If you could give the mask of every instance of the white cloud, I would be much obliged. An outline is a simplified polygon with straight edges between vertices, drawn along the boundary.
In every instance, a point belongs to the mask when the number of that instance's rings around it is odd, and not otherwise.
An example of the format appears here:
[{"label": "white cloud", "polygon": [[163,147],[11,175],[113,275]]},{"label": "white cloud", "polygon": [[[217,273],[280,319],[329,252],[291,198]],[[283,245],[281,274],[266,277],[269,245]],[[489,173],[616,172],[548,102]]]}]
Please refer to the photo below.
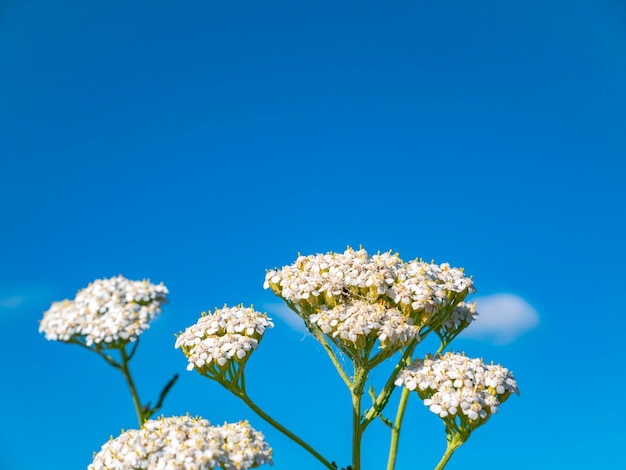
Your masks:
[{"label": "white cloud", "polygon": [[459,337],[483,340],[491,340],[495,343],[501,345],[510,343],[525,333],[535,328],[539,323],[539,316],[536,310],[522,298],[512,294],[503,293],[471,299],[477,302],[478,317]]},{"label": "white cloud", "polygon": [[25,296],[10,296],[6,297],[0,298],[0,309],[11,309],[16,308],[25,302]]},{"label": "white cloud", "polygon": [[0,291],[0,319],[12,317],[25,313],[40,312],[42,316],[44,311],[51,304],[51,289],[44,287],[32,286],[34,287],[20,287],[15,289]]},{"label": "white cloud", "polygon": [[303,320],[284,303],[264,304],[264,310],[266,310],[269,317],[277,317],[288,326],[295,331],[302,333],[307,333],[307,330]]}]

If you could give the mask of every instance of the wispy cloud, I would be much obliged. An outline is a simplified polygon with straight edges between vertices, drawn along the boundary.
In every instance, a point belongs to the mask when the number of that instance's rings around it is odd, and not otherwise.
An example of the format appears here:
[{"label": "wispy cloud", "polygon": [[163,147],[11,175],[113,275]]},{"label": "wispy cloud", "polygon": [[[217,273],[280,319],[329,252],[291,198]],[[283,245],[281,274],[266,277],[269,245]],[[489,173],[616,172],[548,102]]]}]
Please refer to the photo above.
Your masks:
[{"label": "wispy cloud", "polygon": [[471,299],[477,302],[478,317],[459,337],[483,340],[490,340],[497,344],[502,345],[510,343],[525,333],[535,328],[539,323],[539,315],[533,307],[521,297],[506,293],[502,293]]},{"label": "wispy cloud", "polygon": [[13,309],[18,307],[26,301],[26,297],[22,295],[15,295],[7,297],[0,297],[0,310],[9,309]]},{"label": "wispy cloud", "polygon": [[43,309],[50,305],[51,293],[51,289],[46,287],[23,287],[10,290],[0,291],[0,319],[19,314],[26,311],[36,310],[40,310],[43,315]]}]

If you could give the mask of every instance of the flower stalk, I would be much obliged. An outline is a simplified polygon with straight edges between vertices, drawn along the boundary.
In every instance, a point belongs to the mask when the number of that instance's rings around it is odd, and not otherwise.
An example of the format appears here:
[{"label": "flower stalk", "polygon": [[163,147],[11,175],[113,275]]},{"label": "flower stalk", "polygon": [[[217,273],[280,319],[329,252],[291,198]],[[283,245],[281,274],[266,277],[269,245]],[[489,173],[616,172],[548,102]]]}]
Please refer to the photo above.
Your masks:
[{"label": "flower stalk", "polygon": [[[41,321],[39,331],[45,334],[47,339],[77,345],[95,353],[105,360],[108,364],[123,374],[129,389],[137,417],[140,426],[161,408],[164,399],[178,378],[177,374],[168,382],[162,390],[156,406],[151,407],[149,403],[143,406],[129,368],[129,363],[137,351],[140,335],[149,328],[150,323],[161,311],[161,306],[167,302],[168,289],[161,283],[157,285],[151,283],[147,280],[137,281],[129,280],[120,275],[109,279],[96,280],[78,292],[73,300],[54,302]],[[117,350],[120,357],[118,361],[106,351]]]},{"label": "flower stalk", "polygon": [[276,420],[273,418],[261,408],[243,391],[234,388],[228,390],[243,401],[252,410],[260,417],[273,427],[305,450],[315,458],[323,465],[330,470],[336,470],[336,467],[305,441]]},{"label": "flower stalk", "polygon": [[394,470],[399,442],[400,432],[405,410],[409,397],[409,390],[405,388],[402,391],[399,404],[394,422],[391,429],[391,437],[390,448],[388,456],[387,470]]},{"label": "flower stalk", "polygon": [[353,426],[352,463],[352,470],[361,470],[361,444],[366,425],[362,420],[361,407],[361,403],[368,372],[364,367],[355,366],[355,373],[353,385],[351,389]]},{"label": "flower stalk", "polygon": [[129,368],[129,355],[127,355],[125,348],[120,348],[120,350],[122,361],[119,368],[124,376],[130,391],[140,428],[149,417],[148,415],[150,411],[148,407],[144,408],[141,404],[141,402]]},{"label": "flower stalk", "polygon": [[448,438],[446,450],[443,455],[441,459],[435,468],[435,470],[443,470],[456,450],[463,445],[469,436],[465,437],[459,434],[455,434]]}]

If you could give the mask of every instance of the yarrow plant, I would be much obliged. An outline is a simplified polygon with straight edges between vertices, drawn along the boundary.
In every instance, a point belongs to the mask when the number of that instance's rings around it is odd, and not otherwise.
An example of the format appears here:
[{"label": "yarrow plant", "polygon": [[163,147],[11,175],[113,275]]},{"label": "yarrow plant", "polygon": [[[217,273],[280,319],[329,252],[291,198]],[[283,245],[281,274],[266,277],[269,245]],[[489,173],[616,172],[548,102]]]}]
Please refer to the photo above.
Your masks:
[{"label": "yarrow plant", "polygon": [[[484,424],[518,388],[512,373],[505,368],[444,350],[477,316],[476,304],[465,300],[475,292],[473,280],[460,269],[419,259],[406,262],[392,252],[369,254],[363,249],[348,249],[344,252],[299,256],[293,264],[266,271],[264,286],[284,301],[302,320],[308,331],[321,345],[350,393],[352,413],[352,458],[344,470],[362,470],[361,444],[365,431],[377,418],[391,428],[387,470],[395,469],[402,421],[411,392],[415,392],[425,405],[442,420],[446,431],[447,448],[436,469],[443,469],[455,451],[468,440],[473,431]],[[106,444],[96,456],[89,470],[132,468],[245,469],[271,462],[271,451],[260,434],[245,423],[212,428],[206,420],[178,417],[147,421],[157,407],[142,415],[140,430],[128,431]],[[257,415],[311,454],[325,469],[338,470],[337,464],[263,410],[249,395],[245,375],[246,365],[267,331],[275,326],[267,314],[242,305],[202,313],[198,321],[177,335],[175,346],[187,357],[188,369],[217,382],[248,405]],[[44,317],[41,328],[48,338],[81,345],[101,354],[110,364],[125,370],[125,351],[128,342],[136,341],[164,300],[168,290],[144,287],[140,296],[120,278],[104,282],[107,287],[91,288],[75,300],[54,304]],[[438,350],[421,358],[415,355],[416,347],[431,333],[440,341]],[[393,421],[382,414],[390,406],[390,397],[400,387],[401,393]],[[387,364],[383,385],[377,391],[371,379],[373,372],[383,363]],[[122,363],[117,363],[103,352],[110,348],[122,351]],[[112,320],[102,318],[109,312],[115,312]],[[171,386],[172,380],[165,388],[158,405]],[[363,399],[367,394],[371,400],[368,406]]]}]

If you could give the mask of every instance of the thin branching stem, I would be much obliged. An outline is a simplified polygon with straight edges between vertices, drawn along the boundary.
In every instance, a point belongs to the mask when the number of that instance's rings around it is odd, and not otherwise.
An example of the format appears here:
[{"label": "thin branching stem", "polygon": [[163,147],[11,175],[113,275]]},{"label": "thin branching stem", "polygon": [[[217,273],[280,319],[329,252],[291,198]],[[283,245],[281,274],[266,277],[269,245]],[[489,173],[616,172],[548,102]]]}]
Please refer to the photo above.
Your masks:
[{"label": "thin branching stem", "polygon": [[161,409],[164,400],[167,394],[173,386],[179,377],[176,373],[169,382],[165,385],[160,394],[159,398],[155,407],[148,409],[145,418],[148,419],[155,413]]},{"label": "thin branching stem", "polygon": [[298,309],[297,305],[285,299],[283,299],[289,308],[297,314],[305,323],[309,332],[311,332],[325,350],[342,379],[349,389],[352,385],[352,384],[348,376],[343,368],[334,351],[328,342],[324,334],[316,325],[312,325],[303,315]]},{"label": "thin branching stem", "polygon": [[395,380],[410,359],[415,348],[419,341],[418,339],[414,339],[406,348],[402,356],[396,365],[385,385],[372,406],[366,413],[363,419],[363,429],[380,414],[385,407],[395,387]]},{"label": "thin branching stem", "polygon": [[150,403],[144,406],[141,403],[138,392],[131,374],[129,364],[137,349],[139,342],[139,338],[134,342],[129,352],[125,351],[129,343],[116,344],[108,349],[117,349],[120,353],[120,361],[105,353],[102,347],[98,344],[90,346],[87,345],[79,339],[72,339],[67,343],[75,344],[95,353],[105,360],[109,365],[118,370],[123,374],[128,386],[132,398],[138,421],[140,426],[162,407],[164,399],[178,379],[178,374],[175,374],[167,383],[162,390],[159,396],[157,403],[154,407],[150,407]]},{"label": "thin branching stem", "polygon": [[94,352],[104,359],[108,364],[117,369],[121,371],[121,365],[110,356],[104,353],[101,349],[94,347],[88,346],[84,343],[79,340],[70,340],[68,343],[77,345],[86,349],[90,351]]},{"label": "thin branching stem", "polygon": [[[395,421],[392,427],[390,448],[388,460],[387,470],[393,470],[395,467],[395,460],[396,460],[402,421],[409,398],[410,392],[405,386],[403,388],[396,415]],[[436,354],[440,354],[447,346],[450,342],[440,337],[442,341],[440,346]],[[405,366],[411,364],[411,358],[407,357],[405,360]]]},{"label": "thin branching stem", "polygon": [[224,382],[219,382],[224,386],[232,393],[243,401],[260,417],[276,429],[308,452],[327,468],[332,470],[336,470],[336,467],[305,441],[296,435],[287,428],[281,424],[264,411],[242,390],[236,387],[236,385],[230,385]]},{"label": "thin branching stem", "polygon": [[129,368],[129,357],[124,347],[120,347],[120,351],[122,359],[121,366],[121,370],[127,382],[130,391],[140,427],[141,427],[148,418],[149,410],[144,410],[141,404],[141,402]]},{"label": "thin branching stem", "polygon": [[363,423],[361,413],[361,401],[367,377],[368,369],[361,367],[355,365],[355,375],[353,385],[351,389],[353,412],[353,434],[352,457],[352,470],[361,470],[361,444],[364,431],[366,426]]},{"label": "thin branching stem", "polygon": [[393,470],[395,467],[401,427],[410,392],[405,386],[402,391],[400,401],[395,419],[391,431],[391,440],[388,458],[387,470]]},{"label": "thin branching stem", "polygon": [[451,439],[448,439],[446,451],[445,452],[437,466],[436,465],[435,470],[443,470],[449,461],[455,451],[466,441],[468,436],[465,437],[459,434],[455,434]]}]

